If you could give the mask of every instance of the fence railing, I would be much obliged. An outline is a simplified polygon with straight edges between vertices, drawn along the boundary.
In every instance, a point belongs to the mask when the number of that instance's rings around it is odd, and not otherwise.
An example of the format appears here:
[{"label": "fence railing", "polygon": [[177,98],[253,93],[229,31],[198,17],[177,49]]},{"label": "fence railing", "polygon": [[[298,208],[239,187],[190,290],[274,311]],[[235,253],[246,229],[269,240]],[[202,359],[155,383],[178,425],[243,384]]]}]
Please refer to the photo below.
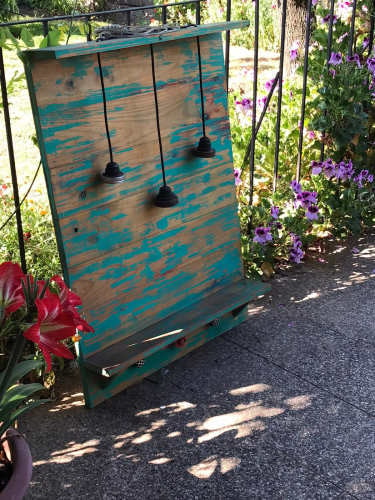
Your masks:
[{"label": "fence railing", "polygon": [[[288,11],[295,0],[280,0],[279,5],[279,25],[278,68],[261,110],[257,105],[259,90],[259,43],[261,2],[257,0],[253,2],[254,12],[251,28],[254,32],[253,53],[252,110],[250,138],[243,155],[242,169],[247,169],[249,174],[249,203],[252,204],[257,172],[256,158],[257,138],[265,116],[273,100],[277,99],[274,135],[273,191],[277,191],[280,160],[280,130],[282,114],[288,111],[283,108],[284,77],[285,73],[285,56],[288,52],[286,37]],[[89,25],[93,21],[103,19],[116,14],[124,14],[129,25],[132,21],[132,14],[136,12],[159,12],[162,24],[168,23],[170,10],[190,6],[195,10],[195,23],[200,25],[202,16],[202,5],[207,0],[190,0],[179,2],[117,9],[57,16],[22,19],[1,23],[0,29],[18,26],[41,24],[44,36],[48,34],[51,24],[58,22],[83,22]],[[17,173],[14,151],[12,130],[4,65],[4,51],[0,46],[0,78],[4,124],[8,147],[9,162],[14,193],[15,213],[18,231],[20,259],[24,272],[26,272],[26,264]],[[306,99],[308,88],[310,42],[314,21],[314,7],[317,0],[308,0],[305,11],[305,29],[303,51],[301,87],[300,91],[301,101],[299,116],[300,122],[296,161],[294,176],[298,181],[301,177],[304,146],[304,128],[306,109]],[[329,0],[329,13],[326,23],[328,27],[326,61],[328,67],[332,54],[332,43],[335,26],[335,10],[339,0]],[[355,27],[358,14],[357,0],[353,0],[351,4],[350,28],[348,33],[347,56],[352,57],[356,49]],[[227,87],[230,69],[230,31],[226,35],[225,52]],[[367,50],[371,55],[374,39],[374,15],[371,14]],[[233,5],[231,0],[227,0],[223,16],[229,22],[232,18]],[[325,152],[324,130],[320,148],[320,159],[323,160]],[[91,40],[91,28],[87,34],[87,39]]]}]

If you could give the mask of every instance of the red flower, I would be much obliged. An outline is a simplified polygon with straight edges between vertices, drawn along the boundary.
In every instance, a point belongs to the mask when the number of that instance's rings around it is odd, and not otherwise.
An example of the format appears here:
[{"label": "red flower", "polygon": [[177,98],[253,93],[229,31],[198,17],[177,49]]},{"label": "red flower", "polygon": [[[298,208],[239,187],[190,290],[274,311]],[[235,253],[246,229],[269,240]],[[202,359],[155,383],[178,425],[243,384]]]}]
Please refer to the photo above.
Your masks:
[{"label": "red flower", "polygon": [[25,276],[18,264],[10,262],[5,262],[0,265],[0,321],[9,314],[17,310],[25,304],[25,300],[22,287],[22,280]]},{"label": "red flower", "polygon": [[59,298],[52,294],[42,299],[36,299],[35,303],[38,313],[38,318],[37,323],[28,328],[24,333],[25,337],[38,345],[46,361],[48,372],[51,368],[51,353],[69,359],[73,359],[75,355],[65,346],[59,342],[74,335],[76,331],[76,327],[71,314],[62,310],[61,304]]},{"label": "red flower", "polygon": [[63,280],[60,276],[56,275],[51,278],[51,281],[53,281],[58,285],[59,291],[59,297],[63,311],[68,313],[72,315],[74,323],[77,329],[82,331],[89,332],[94,332],[94,330],[79,314],[76,307],[82,304],[80,297],[68,288]]}]

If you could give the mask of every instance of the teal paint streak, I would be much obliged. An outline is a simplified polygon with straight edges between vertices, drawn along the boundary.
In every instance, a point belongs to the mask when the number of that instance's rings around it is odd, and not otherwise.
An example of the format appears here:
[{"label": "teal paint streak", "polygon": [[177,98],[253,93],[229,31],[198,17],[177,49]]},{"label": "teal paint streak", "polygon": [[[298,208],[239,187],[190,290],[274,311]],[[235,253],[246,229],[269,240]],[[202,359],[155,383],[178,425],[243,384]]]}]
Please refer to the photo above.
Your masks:
[{"label": "teal paint streak", "polygon": [[73,78],[77,78],[81,79],[87,76],[89,71],[93,66],[96,61],[91,58],[83,57],[78,59],[70,59],[61,61],[62,66],[67,68],[72,71],[71,76]]}]

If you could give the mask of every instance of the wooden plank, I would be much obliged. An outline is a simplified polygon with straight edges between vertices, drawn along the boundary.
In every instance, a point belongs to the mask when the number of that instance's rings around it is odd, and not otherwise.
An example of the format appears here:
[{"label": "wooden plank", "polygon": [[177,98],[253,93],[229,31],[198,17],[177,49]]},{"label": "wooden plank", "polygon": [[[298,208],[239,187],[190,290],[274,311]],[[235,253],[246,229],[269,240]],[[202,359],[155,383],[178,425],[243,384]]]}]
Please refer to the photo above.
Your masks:
[{"label": "wooden plank", "polygon": [[123,337],[136,331],[141,323],[145,325],[155,322],[155,317],[160,319],[193,302],[232,281],[240,279],[242,272],[240,261],[239,236],[238,225],[226,217],[227,206],[215,213],[211,213],[200,220],[162,233],[139,243],[134,243],[119,253],[114,252],[101,260],[81,265],[71,270],[72,287],[84,300],[87,319],[95,329],[95,333],[83,336],[84,352],[94,352],[116,341],[119,337]]},{"label": "wooden plank", "polygon": [[[208,213],[234,203],[233,176],[232,167],[229,163],[212,171],[208,168],[202,173],[173,182],[173,189],[180,199],[179,204],[169,210],[166,218],[165,209],[157,208],[152,202],[152,198],[158,192],[160,181],[156,186],[133,193],[127,190],[122,191],[121,196],[114,201],[101,205],[100,200],[95,204],[95,193],[88,189],[85,196],[90,199],[91,208],[84,210],[71,210],[72,215],[61,219],[61,229],[64,240],[69,267],[74,267],[85,262],[89,262],[95,259],[103,259],[107,253],[115,250],[119,252],[124,246],[153,236],[163,231],[172,229],[186,224],[190,221],[198,222],[199,218]],[[233,208],[233,218],[237,217]]]},{"label": "wooden plank", "polygon": [[38,49],[30,49],[23,52],[24,57],[29,60],[52,59],[57,59],[81,56],[94,53],[101,52],[101,53],[120,49],[152,44],[156,44],[199,36],[203,36],[229,30],[244,28],[249,25],[249,21],[231,21],[233,22],[217,23],[188,27],[180,30],[140,37],[118,39],[99,42],[90,42],[49,47]]},{"label": "wooden plank", "polygon": [[242,280],[233,283],[200,301],[188,307],[183,309],[159,322],[144,329],[125,339],[86,358],[84,362],[86,367],[106,377],[110,377],[122,371],[139,360],[147,357],[203,326],[207,326],[211,322],[238,307],[249,302],[253,298],[265,293],[269,287],[263,283],[246,280]]},{"label": "wooden plank", "polygon": [[[96,198],[101,195],[104,204],[127,195],[134,189],[152,190],[160,183],[160,163],[153,103],[149,53],[140,53],[141,47],[136,49],[138,56],[148,58],[146,77],[138,70],[138,78],[131,85],[127,71],[127,65],[123,64],[107,75],[109,97],[113,99],[108,104],[112,141],[116,160],[127,173],[126,185],[108,187],[98,182],[98,177],[108,160],[107,142],[105,137],[100,85],[97,74],[92,78],[93,69],[89,74],[87,59],[82,65],[75,63],[64,77],[56,80],[58,84],[52,85],[50,78],[51,68],[47,68],[44,62],[34,67],[34,83],[37,88],[38,110],[47,162],[46,168],[54,191],[54,200],[59,217],[75,214],[75,209],[95,208]],[[194,84],[169,84],[171,68],[175,71],[177,62],[169,66],[157,51],[158,94],[165,161],[169,179],[184,178],[209,165],[213,167],[225,161],[231,162],[229,131],[229,125],[226,114],[226,102],[223,98],[223,77],[208,81],[206,100],[207,128],[218,154],[217,158],[208,160],[197,159],[190,154],[192,147],[196,145],[201,135],[199,85],[197,77],[194,44],[188,48],[181,46],[168,48],[168,59],[180,60],[181,66],[195,73]],[[222,72],[221,39],[203,45],[207,56],[207,74],[211,79],[212,72]],[[65,97],[66,82],[78,81],[76,88],[84,89],[89,101],[86,106],[82,96],[69,92]],[[121,97],[121,92],[129,87],[149,89],[136,97]],[[51,71],[65,71],[68,61],[62,61]],[[136,58],[129,57],[132,67],[140,67],[135,62]],[[114,68],[113,57],[108,63],[109,68]],[[96,104],[91,102],[95,93]],[[90,196],[81,197],[83,191]],[[89,195],[94,193],[95,200]]]}]

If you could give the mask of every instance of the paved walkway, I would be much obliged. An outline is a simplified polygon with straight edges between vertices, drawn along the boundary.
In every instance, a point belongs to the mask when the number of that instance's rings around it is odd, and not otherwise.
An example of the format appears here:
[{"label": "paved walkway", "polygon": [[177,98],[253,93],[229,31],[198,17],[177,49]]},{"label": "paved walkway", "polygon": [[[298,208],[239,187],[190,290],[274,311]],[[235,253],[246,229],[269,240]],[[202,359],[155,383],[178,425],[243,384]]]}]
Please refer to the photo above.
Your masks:
[{"label": "paved walkway", "polygon": [[[73,372],[57,389],[57,401],[31,412],[21,425],[31,444],[34,461],[33,481],[27,498],[32,499],[251,499],[375,499],[375,402],[374,359],[375,333],[374,318],[375,238],[374,234],[346,247],[337,247],[323,258],[313,260],[275,278],[272,294],[251,304],[251,317],[245,324],[185,357],[159,373],[92,410],[85,410],[78,375]],[[353,247],[357,247],[360,253],[352,253]]]}]

